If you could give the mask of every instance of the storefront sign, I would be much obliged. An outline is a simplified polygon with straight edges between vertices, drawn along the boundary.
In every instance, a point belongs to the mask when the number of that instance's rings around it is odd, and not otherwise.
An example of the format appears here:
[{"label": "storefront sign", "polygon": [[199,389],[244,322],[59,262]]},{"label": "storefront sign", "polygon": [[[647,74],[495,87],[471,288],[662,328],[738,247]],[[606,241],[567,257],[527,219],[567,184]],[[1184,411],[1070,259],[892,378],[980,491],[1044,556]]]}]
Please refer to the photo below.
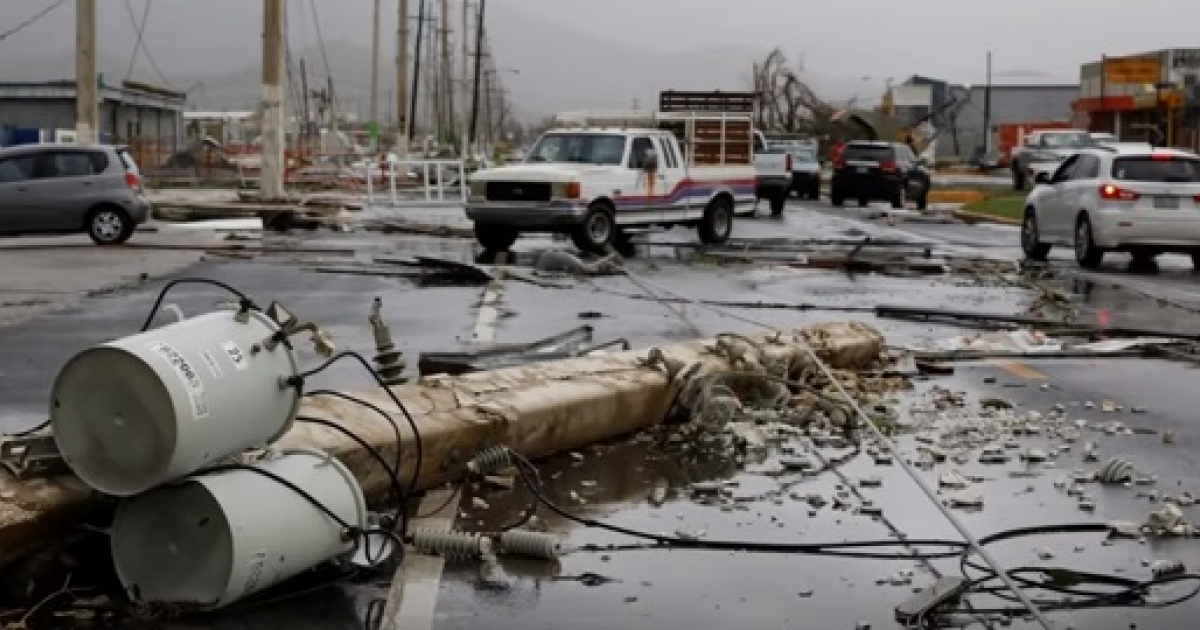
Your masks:
[{"label": "storefront sign", "polygon": [[1141,57],[1109,58],[1104,61],[1104,68],[1105,80],[1112,84],[1158,84],[1160,74],[1160,61],[1158,56],[1145,56]]}]

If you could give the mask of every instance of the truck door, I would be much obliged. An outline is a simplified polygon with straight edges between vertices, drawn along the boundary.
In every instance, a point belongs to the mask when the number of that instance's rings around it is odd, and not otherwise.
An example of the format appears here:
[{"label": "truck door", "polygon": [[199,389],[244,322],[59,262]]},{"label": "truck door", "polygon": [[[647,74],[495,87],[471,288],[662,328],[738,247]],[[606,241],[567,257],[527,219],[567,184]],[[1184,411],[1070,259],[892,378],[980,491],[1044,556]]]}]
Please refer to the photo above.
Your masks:
[{"label": "truck door", "polygon": [[618,219],[619,223],[648,223],[662,220],[667,198],[663,190],[662,178],[666,176],[661,170],[663,163],[659,146],[651,136],[634,136],[631,143],[628,165],[634,184],[629,191]]},{"label": "truck door", "polygon": [[692,189],[685,180],[686,174],[676,143],[670,136],[663,135],[655,138],[658,157],[658,166],[656,174],[655,194],[663,195],[663,210],[665,218],[672,219],[682,215],[688,218],[699,218],[703,207],[703,200],[691,196]]}]

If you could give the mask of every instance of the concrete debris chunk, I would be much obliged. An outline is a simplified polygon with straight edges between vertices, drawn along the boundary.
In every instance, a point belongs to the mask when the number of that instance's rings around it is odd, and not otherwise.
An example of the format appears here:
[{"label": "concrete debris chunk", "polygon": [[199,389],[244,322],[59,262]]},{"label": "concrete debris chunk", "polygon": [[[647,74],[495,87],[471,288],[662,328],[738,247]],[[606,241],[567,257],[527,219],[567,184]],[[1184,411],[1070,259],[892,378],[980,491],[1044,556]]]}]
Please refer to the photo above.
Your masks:
[{"label": "concrete debris chunk", "polygon": [[939,478],[939,486],[951,489],[966,489],[969,485],[969,481],[956,470],[952,470],[942,474]]},{"label": "concrete debris chunk", "polygon": [[1096,503],[1093,501],[1085,498],[1081,498],[1078,505],[1080,509],[1086,512],[1094,512],[1096,508]]},{"label": "concrete debris chunk", "polygon": [[1162,436],[1162,440],[1163,444],[1171,445],[1175,444],[1176,439],[1175,436],[1175,431],[1168,429],[1163,431]]},{"label": "concrete debris chunk", "polygon": [[1083,461],[1089,463],[1098,461],[1098,456],[1096,444],[1090,441],[1084,445],[1083,456]]},{"label": "concrete debris chunk", "polygon": [[1048,548],[1042,548],[1037,550],[1037,554],[1040,560],[1047,561],[1052,560],[1055,556],[1053,552]]},{"label": "concrete debris chunk", "polygon": [[1118,406],[1114,401],[1110,400],[1104,400],[1101,404],[1101,411],[1107,413],[1112,413],[1118,411]]},{"label": "concrete debris chunk", "polygon": [[1171,503],[1167,503],[1161,509],[1151,513],[1146,523],[1146,527],[1156,531],[1174,532],[1179,526],[1184,524],[1183,518],[1183,514],[1179,507]]},{"label": "concrete debris chunk", "polygon": [[963,509],[981,509],[984,505],[984,497],[982,493],[960,493],[949,498],[949,502],[951,507]]},{"label": "concrete debris chunk", "polygon": [[883,479],[879,476],[869,476],[860,480],[859,485],[864,488],[880,488],[883,484]]},{"label": "concrete debris chunk", "polygon": [[1183,562],[1178,560],[1158,560],[1149,565],[1152,575],[1157,579],[1161,579],[1169,577],[1182,575],[1186,573],[1186,568]]},{"label": "concrete debris chunk", "polygon": [[1038,463],[1045,462],[1049,457],[1045,451],[1037,448],[1029,448],[1022,456],[1023,460],[1030,463]]},{"label": "concrete debris chunk", "polygon": [[1003,449],[992,447],[984,449],[980,454],[978,461],[983,464],[1003,464],[1008,463],[1009,457]]},{"label": "concrete debris chunk", "polygon": [[481,510],[488,510],[491,506],[483,499],[478,497],[472,498],[471,504],[474,509]]},{"label": "concrete debris chunk", "polygon": [[699,482],[693,483],[691,487],[694,495],[697,496],[717,496],[721,491],[723,486],[718,482],[713,482]]}]

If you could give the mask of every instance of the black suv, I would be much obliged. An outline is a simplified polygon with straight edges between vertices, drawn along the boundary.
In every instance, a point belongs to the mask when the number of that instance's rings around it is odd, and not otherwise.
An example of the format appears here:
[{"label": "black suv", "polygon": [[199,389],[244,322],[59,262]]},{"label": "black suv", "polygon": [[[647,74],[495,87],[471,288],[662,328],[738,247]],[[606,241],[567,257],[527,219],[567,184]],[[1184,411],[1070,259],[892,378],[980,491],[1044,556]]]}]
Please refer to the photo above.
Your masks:
[{"label": "black suv", "polygon": [[855,141],[847,144],[835,162],[831,186],[832,205],[842,207],[846,199],[856,199],[861,207],[872,201],[888,201],[895,208],[902,208],[908,199],[915,201],[918,209],[925,210],[931,185],[931,177],[922,160],[918,159],[908,145],[901,143]]}]

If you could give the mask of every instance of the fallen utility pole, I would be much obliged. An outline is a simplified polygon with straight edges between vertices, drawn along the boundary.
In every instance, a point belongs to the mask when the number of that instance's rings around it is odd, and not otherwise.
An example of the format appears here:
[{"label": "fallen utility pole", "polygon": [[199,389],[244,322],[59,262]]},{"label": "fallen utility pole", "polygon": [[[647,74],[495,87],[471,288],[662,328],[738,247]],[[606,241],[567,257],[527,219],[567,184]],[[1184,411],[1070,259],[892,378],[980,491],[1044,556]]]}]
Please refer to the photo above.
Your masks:
[{"label": "fallen utility pole", "polygon": [[[391,389],[412,415],[423,447],[418,489],[427,489],[463,476],[466,463],[487,446],[503,445],[530,458],[540,458],[655,426],[663,422],[683,383],[677,378],[688,366],[701,365],[696,374],[735,369],[729,359],[710,351],[711,342],[698,341],[661,346],[651,351],[624,352],[474,373],[456,377],[432,377]],[[52,548],[83,518],[100,512],[107,503],[73,475],[20,479],[0,468],[0,565],[8,576],[20,576],[13,563]],[[818,325],[797,331],[748,337],[767,359],[787,362],[794,374],[815,366],[805,349],[807,343],[834,369],[865,369],[877,361],[883,349],[883,337],[873,329],[856,321]],[[403,411],[379,388],[358,396],[383,410],[403,428],[401,434],[371,410],[336,397],[307,397],[300,414],[326,419],[342,425],[391,462],[400,454],[400,478],[411,479],[416,464],[414,435],[405,426]],[[381,500],[391,489],[391,478],[364,447],[344,434],[316,424],[299,423],[276,445],[280,448],[313,448],[328,452],[343,462],[359,481],[368,500]]]}]

